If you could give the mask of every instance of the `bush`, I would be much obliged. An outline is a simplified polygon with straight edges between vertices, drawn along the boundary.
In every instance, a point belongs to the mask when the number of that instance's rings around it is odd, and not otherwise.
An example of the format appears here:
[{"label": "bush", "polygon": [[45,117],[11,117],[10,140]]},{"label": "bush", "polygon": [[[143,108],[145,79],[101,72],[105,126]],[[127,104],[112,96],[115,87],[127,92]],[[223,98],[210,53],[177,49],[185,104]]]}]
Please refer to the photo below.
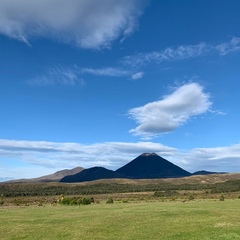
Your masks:
[{"label": "bush", "polygon": [[83,205],[88,205],[92,203],[92,202],[91,198],[85,198],[85,197],[80,200],[82,200],[81,203]]},{"label": "bush", "polygon": [[63,197],[59,202],[60,204],[65,205],[73,205],[74,203],[73,199],[68,197]]},{"label": "bush", "polygon": [[106,202],[108,204],[113,204],[114,202],[113,198],[111,197],[109,197]]},{"label": "bush", "polygon": [[179,195],[179,193],[175,190],[167,190],[163,191],[156,191],[154,194],[155,197],[175,197]]},{"label": "bush", "polygon": [[93,198],[89,198],[85,197],[84,198],[80,197],[61,197],[60,201],[59,199],[59,204],[66,205],[71,205],[69,206],[76,205],[88,205],[95,201],[94,200]]},{"label": "bush", "polygon": [[219,199],[220,201],[224,201],[225,200],[224,195],[221,195]]},{"label": "bush", "polygon": [[2,199],[0,199],[0,206],[3,206],[4,204],[4,200]]},{"label": "bush", "polygon": [[1,194],[0,199],[0,206],[3,206],[5,201],[4,200],[4,196],[5,195]]},{"label": "bush", "polygon": [[189,202],[190,201],[193,201],[194,200],[194,196],[191,192],[188,197]]}]

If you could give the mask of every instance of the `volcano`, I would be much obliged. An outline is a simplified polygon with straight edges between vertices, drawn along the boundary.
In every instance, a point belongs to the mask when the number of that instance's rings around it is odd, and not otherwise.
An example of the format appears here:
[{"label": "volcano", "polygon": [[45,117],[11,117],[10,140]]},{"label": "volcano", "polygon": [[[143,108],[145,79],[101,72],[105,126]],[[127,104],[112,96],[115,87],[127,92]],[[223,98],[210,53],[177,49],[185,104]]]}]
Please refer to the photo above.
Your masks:
[{"label": "volcano", "polygon": [[164,178],[173,178],[190,176],[192,174],[165,159],[161,157],[155,153],[144,153],[139,156],[127,164],[120,168],[115,171],[117,173],[123,175],[127,178],[138,179],[143,179]]}]

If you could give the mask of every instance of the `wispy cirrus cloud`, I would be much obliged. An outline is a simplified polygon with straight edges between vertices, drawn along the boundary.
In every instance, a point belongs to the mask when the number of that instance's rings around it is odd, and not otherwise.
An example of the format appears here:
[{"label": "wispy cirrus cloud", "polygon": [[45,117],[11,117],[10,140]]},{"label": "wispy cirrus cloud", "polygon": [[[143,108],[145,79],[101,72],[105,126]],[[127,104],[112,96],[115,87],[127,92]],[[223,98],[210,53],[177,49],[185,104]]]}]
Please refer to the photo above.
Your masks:
[{"label": "wispy cirrus cloud", "polygon": [[98,69],[90,68],[82,68],[80,71],[81,73],[90,74],[98,76],[116,77],[127,77],[132,79],[133,80],[137,80],[142,78],[144,74],[144,72],[136,72],[136,74],[133,70],[129,70],[120,68],[106,67],[108,68],[96,68]]},{"label": "wispy cirrus cloud", "polygon": [[107,67],[105,68],[83,68],[79,71],[82,73],[93,74],[91,75],[101,76],[118,77],[127,76],[131,74],[131,72],[127,70],[120,69],[120,68]]},{"label": "wispy cirrus cloud", "polygon": [[228,42],[221,43],[215,46],[214,47],[219,54],[222,55],[226,55],[232,52],[239,51],[240,51],[240,38],[236,37],[234,37]]},{"label": "wispy cirrus cloud", "polygon": [[79,76],[78,70],[75,68],[54,67],[53,67],[49,69],[48,69],[45,74],[41,75],[27,81],[29,85],[46,86],[52,86],[61,85],[68,86],[72,86],[79,85],[77,84],[83,85],[84,83],[83,79]]},{"label": "wispy cirrus cloud", "polygon": [[125,38],[135,30],[138,24],[138,19],[145,5],[145,1],[129,0],[80,0],[34,0],[0,0],[0,34],[22,41],[29,44],[32,37],[41,37],[54,39],[66,43],[73,43],[82,48],[98,48],[110,46],[113,40],[120,38]]},{"label": "wispy cirrus cloud", "polygon": [[196,57],[201,55],[205,52],[207,51],[207,45],[203,43],[199,43],[201,44],[194,45],[190,45],[180,46],[177,48],[167,48],[161,51],[156,51],[148,53],[140,53],[136,55],[130,56],[126,56],[123,61],[126,64],[135,66],[139,66],[149,64],[153,62],[158,63],[165,61],[181,60],[189,58]]},{"label": "wispy cirrus cloud", "polygon": [[86,77],[86,74],[104,77],[124,77],[135,80],[139,79],[143,77],[144,73],[142,72],[133,73],[133,71],[127,70],[120,68],[109,67],[103,68],[80,68],[76,66],[72,66],[74,67],[54,67],[50,68],[43,74],[27,81],[27,83],[31,85],[42,86],[55,86],[60,85],[69,86],[82,85],[86,84],[82,77]]},{"label": "wispy cirrus cloud", "polygon": [[186,123],[191,117],[199,115],[207,112],[210,108],[212,104],[210,100],[210,95],[203,92],[203,87],[196,83],[190,83],[182,86],[177,89],[171,94],[166,96],[161,100],[151,102],[141,107],[133,108],[128,111],[129,116],[139,124],[135,129],[129,131],[135,135],[140,136],[146,138],[151,138],[160,134],[170,132],[174,130],[180,126]]},{"label": "wispy cirrus cloud", "polygon": [[219,44],[213,45],[205,43],[201,43],[194,45],[183,45],[176,47],[169,47],[160,51],[156,51],[143,53],[139,53],[135,55],[125,56],[122,62],[125,64],[133,66],[141,66],[154,63],[159,64],[165,61],[175,61],[193,58],[201,57],[207,55],[212,55],[217,54],[222,55],[226,55],[232,52],[240,51],[240,38],[234,37],[228,42],[224,42]]},{"label": "wispy cirrus cloud", "polygon": [[44,74],[28,81],[30,83],[36,85],[70,85],[83,84],[84,82],[80,75],[88,74],[97,76],[114,77],[126,77],[130,79],[135,80],[141,79],[144,75],[144,72],[139,69],[144,69],[144,66],[150,64],[159,64],[165,61],[171,62],[172,61],[178,61],[186,59],[212,55],[216,54],[224,56],[233,52],[240,51],[240,38],[234,37],[228,42],[224,42],[219,44],[213,45],[204,43],[200,43],[195,45],[182,45],[175,48],[171,47],[164,49],[160,51],[156,51],[147,53],[140,53],[135,55],[129,56],[125,56],[121,62],[120,61],[119,67],[110,67],[94,68],[90,67],[82,68],[74,66],[75,67],[52,67]]},{"label": "wispy cirrus cloud", "polygon": [[131,78],[134,80],[136,80],[140,79],[144,76],[144,72],[138,72],[134,74],[133,74]]}]

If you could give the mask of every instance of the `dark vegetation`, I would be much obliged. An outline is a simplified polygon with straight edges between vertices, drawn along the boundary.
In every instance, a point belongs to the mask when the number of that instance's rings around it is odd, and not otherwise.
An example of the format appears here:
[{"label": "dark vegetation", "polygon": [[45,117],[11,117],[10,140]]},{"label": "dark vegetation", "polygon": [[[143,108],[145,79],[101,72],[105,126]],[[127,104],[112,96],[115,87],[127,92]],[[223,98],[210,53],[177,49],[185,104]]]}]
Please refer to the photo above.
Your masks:
[{"label": "dark vegetation", "polygon": [[232,180],[224,182],[211,184],[202,183],[191,184],[183,183],[185,184],[163,183],[153,183],[141,185],[130,184],[110,183],[94,183],[86,185],[63,184],[59,183],[54,184],[44,183],[1,183],[0,186],[0,194],[5,197],[14,197],[37,196],[49,196],[70,195],[79,195],[100,194],[123,193],[145,192],[168,191],[203,191],[203,190],[210,194],[221,193],[240,192],[240,180]]},{"label": "dark vegetation", "polygon": [[77,196],[79,197],[73,196],[75,197],[68,197],[62,196],[55,202],[60,204],[63,205],[71,205],[69,206],[78,205],[88,205],[92,203],[94,203],[94,199],[93,197],[89,198],[91,197],[81,197]]}]

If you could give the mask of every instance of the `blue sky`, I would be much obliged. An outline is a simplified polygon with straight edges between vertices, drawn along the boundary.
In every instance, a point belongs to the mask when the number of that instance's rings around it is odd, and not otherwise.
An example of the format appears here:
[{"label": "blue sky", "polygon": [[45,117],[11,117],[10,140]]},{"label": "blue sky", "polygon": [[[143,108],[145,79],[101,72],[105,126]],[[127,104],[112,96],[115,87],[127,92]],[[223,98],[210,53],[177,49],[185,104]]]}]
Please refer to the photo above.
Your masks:
[{"label": "blue sky", "polygon": [[0,0],[0,178],[32,178],[52,173],[59,170],[79,166],[85,167],[102,166],[114,170],[129,162],[143,152],[154,152],[191,172],[199,170],[240,172],[240,147],[239,126],[240,113],[238,104],[240,81],[240,19],[239,14],[240,4],[238,0],[227,1],[221,0],[186,1],[170,0],[159,1],[155,0],[36,0],[33,4],[32,0]]}]

